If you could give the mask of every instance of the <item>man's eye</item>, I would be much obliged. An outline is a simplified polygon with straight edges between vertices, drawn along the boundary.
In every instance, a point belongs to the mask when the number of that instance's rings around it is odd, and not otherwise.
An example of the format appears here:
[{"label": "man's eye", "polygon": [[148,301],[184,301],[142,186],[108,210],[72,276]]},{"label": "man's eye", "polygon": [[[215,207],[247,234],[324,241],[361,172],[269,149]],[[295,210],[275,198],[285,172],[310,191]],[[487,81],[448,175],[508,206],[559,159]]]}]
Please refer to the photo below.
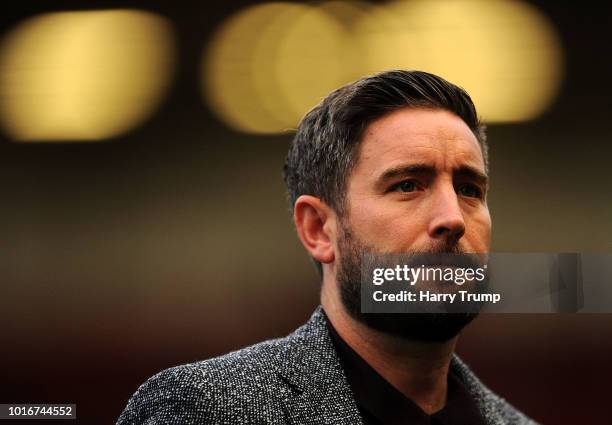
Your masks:
[{"label": "man's eye", "polygon": [[408,193],[409,192],[413,192],[417,189],[417,185],[415,181],[410,180],[406,180],[399,183],[393,187],[394,192],[395,191]]},{"label": "man's eye", "polygon": [[482,194],[482,191],[477,186],[467,184],[469,185],[463,185],[459,187],[458,192],[461,195],[469,197],[477,198],[481,198]]}]

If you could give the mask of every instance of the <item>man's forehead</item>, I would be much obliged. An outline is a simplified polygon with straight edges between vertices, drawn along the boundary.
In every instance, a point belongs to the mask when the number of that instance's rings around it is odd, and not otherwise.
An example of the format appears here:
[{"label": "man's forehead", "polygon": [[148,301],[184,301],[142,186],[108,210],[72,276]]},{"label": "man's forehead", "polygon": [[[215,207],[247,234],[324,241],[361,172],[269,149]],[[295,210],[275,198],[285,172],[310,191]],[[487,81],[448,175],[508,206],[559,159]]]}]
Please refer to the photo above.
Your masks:
[{"label": "man's forehead", "polygon": [[385,167],[393,163],[404,162],[408,160],[420,163],[429,163],[437,167],[447,166],[452,167],[464,165],[468,165],[484,170],[484,160],[480,146],[475,136],[469,128],[458,116],[444,110],[410,109],[406,108],[394,112],[370,124],[364,133],[357,165],[372,168]]}]

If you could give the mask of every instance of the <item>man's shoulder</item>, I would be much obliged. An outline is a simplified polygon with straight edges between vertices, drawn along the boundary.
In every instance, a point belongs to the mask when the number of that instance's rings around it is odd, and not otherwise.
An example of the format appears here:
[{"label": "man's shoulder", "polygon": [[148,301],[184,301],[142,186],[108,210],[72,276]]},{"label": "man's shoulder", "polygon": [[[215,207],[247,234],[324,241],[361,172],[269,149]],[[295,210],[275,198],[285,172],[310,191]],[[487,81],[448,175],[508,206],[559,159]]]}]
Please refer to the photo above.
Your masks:
[{"label": "man's shoulder", "polygon": [[278,372],[282,367],[283,362],[282,355],[299,337],[299,330],[283,338],[272,339],[213,358],[192,363],[171,367],[156,374],[145,381],[134,394],[118,420],[117,424],[200,423],[205,420],[217,423],[226,423],[218,418],[228,412],[240,412],[241,418],[257,416],[258,412],[249,412],[249,406],[268,407],[278,404],[285,395]]},{"label": "man's shoulder", "polygon": [[188,386],[203,389],[210,387],[220,388],[218,386],[230,385],[234,387],[250,380],[260,380],[264,376],[275,371],[274,365],[279,354],[287,343],[287,338],[278,338],[265,341],[216,357],[192,363],[172,367],[162,371],[150,378],[150,380],[170,383],[182,386]]},{"label": "man's shoulder", "polygon": [[275,371],[275,365],[280,354],[289,342],[289,336],[265,341],[216,357],[168,369],[169,372],[174,369],[189,373],[200,386],[214,385],[219,386],[231,382],[233,378],[238,378],[242,381],[252,379],[257,379],[261,376]]}]

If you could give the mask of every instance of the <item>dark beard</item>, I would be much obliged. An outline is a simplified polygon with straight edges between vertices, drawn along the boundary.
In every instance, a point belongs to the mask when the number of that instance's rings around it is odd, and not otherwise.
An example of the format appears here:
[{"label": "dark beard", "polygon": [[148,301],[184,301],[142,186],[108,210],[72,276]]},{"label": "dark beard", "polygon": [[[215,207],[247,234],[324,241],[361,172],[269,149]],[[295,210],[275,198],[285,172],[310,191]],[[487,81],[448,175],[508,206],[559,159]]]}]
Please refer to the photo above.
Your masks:
[{"label": "dark beard", "polygon": [[[457,336],[463,328],[471,322],[478,314],[477,312],[461,313],[361,313],[361,284],[362,254],[376,250],[363,243],[354,236],[349,225],[342,220],[339,244],[340,260],[337,278],[339,286],[342,304],[351,317],[371,328],[380,332],[408,340],[423,342],[445,342]],[[455,244],[432,247],[422,252],[435,253],[461,253],[459,247]]]}]

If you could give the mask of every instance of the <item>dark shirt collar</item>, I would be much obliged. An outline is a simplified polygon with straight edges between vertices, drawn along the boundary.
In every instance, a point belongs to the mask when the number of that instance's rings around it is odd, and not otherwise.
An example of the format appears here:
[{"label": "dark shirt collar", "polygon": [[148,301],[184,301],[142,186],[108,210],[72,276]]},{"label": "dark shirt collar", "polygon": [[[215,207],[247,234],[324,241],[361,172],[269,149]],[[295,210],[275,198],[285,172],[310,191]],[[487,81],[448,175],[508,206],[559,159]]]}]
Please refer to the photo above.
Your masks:
[{"label": "dark shirt collar", "polygon": [[343,367],[349,384],[365,425],[419,425],[423,424],[450,425],[487,425],[475,402],[465,387],[459,376],[450,370],[448,376],[448,387],[447,402],[443,409],[430,416],[425,413],[418,405],[405,396],[382,377],[353,350],[339,335],[328,320],[330,335]]}]

